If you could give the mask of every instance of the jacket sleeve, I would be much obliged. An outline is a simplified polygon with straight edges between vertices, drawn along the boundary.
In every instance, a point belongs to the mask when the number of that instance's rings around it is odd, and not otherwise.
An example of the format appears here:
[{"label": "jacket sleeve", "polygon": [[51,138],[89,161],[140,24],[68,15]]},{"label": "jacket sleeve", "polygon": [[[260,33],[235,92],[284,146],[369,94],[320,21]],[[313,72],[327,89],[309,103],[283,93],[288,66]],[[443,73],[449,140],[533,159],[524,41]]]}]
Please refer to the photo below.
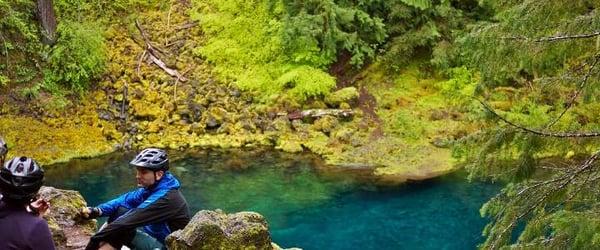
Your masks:
[{"label": "jacket sleeve", "polygon": [[52,236],[47,224],[45,220],[40,220],[40,222],[36,224],[32,231],[33,236],[29,237],[30,241],[29,242],[32,247],[31,249],[48,250],[55,250],[55,246],[53,241]]},{"label": "jacket sleeve", "polygon": [[100,242],[106,241],[112,237],[134,229],[139,226],[166,221],[181,211],[180,203],[169,201],[169,193],[156,193],[152,195],[136,208],[132,209],[109,224],[93,236],[91,238],[86,249],[96,249]]},{"label": "jacket sleeve", "polygon": [[102,216],[109,216],[113,214],[118,210],[119,206],[124,207],[128,209],[134,208],[140,205],[144,201],[143,197],[144,189],[139,187],[138,189],[131,191],[120,196],[112,200],[102,204],[97,207],[102,211]]}]

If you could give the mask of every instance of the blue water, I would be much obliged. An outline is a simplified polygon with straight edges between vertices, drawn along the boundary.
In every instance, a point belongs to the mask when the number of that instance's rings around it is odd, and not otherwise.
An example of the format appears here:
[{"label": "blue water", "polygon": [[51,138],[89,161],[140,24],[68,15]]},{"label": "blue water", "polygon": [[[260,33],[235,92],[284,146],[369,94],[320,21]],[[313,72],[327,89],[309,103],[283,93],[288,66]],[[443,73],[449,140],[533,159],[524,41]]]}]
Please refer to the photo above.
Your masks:
[{"label": "blue water", "polygon": [[[293,155],[264,150],[248,152],[234,151],[200,151],[172,154],[172,172],[183,182],[182,190],[194,213],[202,209],[221,209],[226,212],[255,211],[264,215],[269,224],[273,241],[284,247],[298,247],[309,249],[472,249],[484,240],[480,233],[487,221],[479,216],[479,209],[483,203],[499,190],[499,186],[483,183],[469,183],[458,175],[393,187],[378,186],[375,178],[365,171],[342,171],[325,167],[320,160],[309,155]],[[46,184],[65,189],[74,189],[80,191],[90,205],[97,205],[135,187],[134,171],[126,166],[133,154],[114,154],[102,157],[84,160],[77,160],[47,168]]]}]

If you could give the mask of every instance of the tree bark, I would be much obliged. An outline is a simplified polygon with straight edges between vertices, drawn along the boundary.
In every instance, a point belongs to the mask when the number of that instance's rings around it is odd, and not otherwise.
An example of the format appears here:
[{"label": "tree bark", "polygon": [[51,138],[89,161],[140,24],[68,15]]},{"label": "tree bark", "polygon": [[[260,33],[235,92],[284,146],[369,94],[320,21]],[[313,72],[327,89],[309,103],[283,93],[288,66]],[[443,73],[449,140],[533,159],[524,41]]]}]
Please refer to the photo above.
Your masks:
[{"label": "tree bark", "polygon": [[45,44],[51,45],[55,44],[56,40],[56,33],[57,23],[55,13],[53,7],[53,0],[37,0],[37,12],[40,24],[42,28],[42,42]]}]

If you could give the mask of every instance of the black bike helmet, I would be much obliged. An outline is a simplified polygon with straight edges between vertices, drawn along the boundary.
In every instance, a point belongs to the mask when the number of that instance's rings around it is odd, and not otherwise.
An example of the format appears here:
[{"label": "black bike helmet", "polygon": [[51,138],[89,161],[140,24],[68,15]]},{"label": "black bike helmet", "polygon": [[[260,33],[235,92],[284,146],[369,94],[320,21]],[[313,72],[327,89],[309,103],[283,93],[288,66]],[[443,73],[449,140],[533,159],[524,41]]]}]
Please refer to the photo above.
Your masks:
[{"label": "black bike helmet", "polygon": [[44,173],[43,169],[32,159],[27,157],[15,157],[6,163],[0,170],[0,190],[5,197],[15,200],[31,200],[36,196],[43,183]]},{"label": "black bike helmet", "polygon": [[162,170],[165,171],[169,169],[169,162],[168,157],[166,151],[161,149],[151,148],[147,148],[140,152],[130,163],[131,166],[144,168],[156,171]]}]

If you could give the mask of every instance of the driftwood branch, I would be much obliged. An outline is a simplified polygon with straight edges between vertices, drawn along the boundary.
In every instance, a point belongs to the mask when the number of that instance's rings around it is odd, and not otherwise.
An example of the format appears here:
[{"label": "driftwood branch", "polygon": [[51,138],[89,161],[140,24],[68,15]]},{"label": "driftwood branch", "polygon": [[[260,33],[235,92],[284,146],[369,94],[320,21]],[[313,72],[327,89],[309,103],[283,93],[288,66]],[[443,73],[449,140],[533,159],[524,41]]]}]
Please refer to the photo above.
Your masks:
[{"label": "driftwood branch", "polygon": [[552,42],[564,40],[568,40],[581,39],[590,38],[598,36],[600,36],[600,31],[597,31],[592,33],[586,34],[567,35],[557,36],[548,37],[534,38],[530,38],[522,36],[504,37],[501,39],[512,40],[530,41],[535,42]]},{"label": "driftwood branch", "polygon": [[194,27],[198,25],[198,21],[192,21],[194,22],[190,22],[181,26],[175,28],[176,31],[187,29]]},{"label": "driftwood branch", "polygon": [[301,119],[306,118],[304,117],[319,118],[326,115],[345,118],[351,116],[355,113],[352,110],[348,109],[310,109],[308,110],[298,111],[287,114],[288,119],[292,120]]},{"label": "driftwood branch", "polygon": [[147,55],[151,61],[168,74],[172,76],[177,78],[178,81],[185,82],[188,80],[186,78],[176,70],[170,68],[161,60],[159,56],[159,52],[165,54],[164,52],[152,45],[149,39],[147,34],[137,19],[135,22],[136,26],[140,32],[146,46],[145,51],[147,51]]},{"label": "driftwood branch", "polygon": [[478,99],[475,100],[479,101],[483,106],[483,107],[495,116],[509,125],[526,132],[546,137],[571,138],[594,137],[600,137],[600,132],[569,132],[565,133],[559,132],[550,132],[535,130],[526,127],[521,125],[515,124],[499,114],[492,108],[484,102]]}]

